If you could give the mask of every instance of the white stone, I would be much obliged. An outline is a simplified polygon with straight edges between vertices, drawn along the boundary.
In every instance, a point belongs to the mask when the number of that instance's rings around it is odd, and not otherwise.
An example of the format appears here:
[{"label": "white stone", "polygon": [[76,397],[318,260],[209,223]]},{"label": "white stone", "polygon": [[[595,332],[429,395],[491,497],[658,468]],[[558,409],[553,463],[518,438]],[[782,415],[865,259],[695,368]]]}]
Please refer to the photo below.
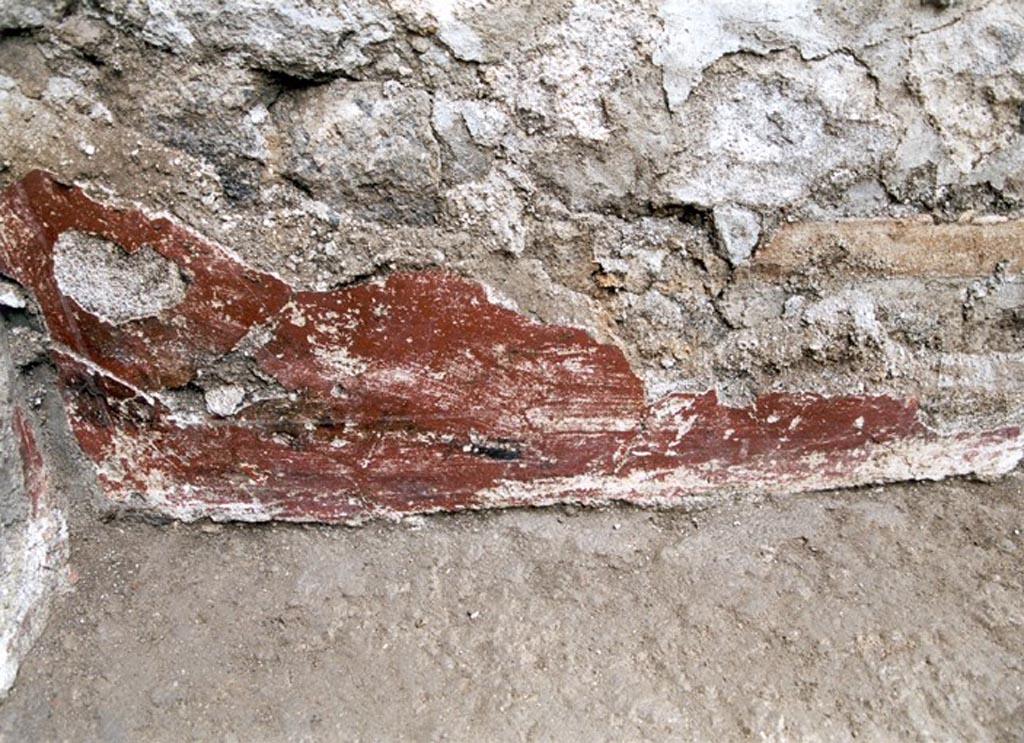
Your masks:
[{"label": "white stone", "polygon": [[0,305],[11,308],[19,309],[27,307],[27,298],[25,292],[15,283],[0,279]]},{"label": "white stone", "polygon": [[149,43],[184,53],[200,45],[226,51],[240,51],[257,67],[300,76],[315,76],[339,72],[352,73],[369,61],[362,50],[368,45],[383,41],[393,36],[393,28],[380,8],[366,2],[350,2],[328,5],[300,0],[270,3],[259,0],[115,0],[109,3],[119,17],[141,28],[142,37]]},{"label": "white stone", "polygon": [[222,385],[205,390],[204,395],[207,409],[212,414],[223,417],[231,416],[239,410],[246,395],[245,389],[238,385]]},{"label": "white stone", "polygon": [[739,207],[726,205],[717,207],[713,211],[714,221],[720,243],[726,258],[734,268],[749,258],[757,244],[760,234],[760,219],[756,213]]}]

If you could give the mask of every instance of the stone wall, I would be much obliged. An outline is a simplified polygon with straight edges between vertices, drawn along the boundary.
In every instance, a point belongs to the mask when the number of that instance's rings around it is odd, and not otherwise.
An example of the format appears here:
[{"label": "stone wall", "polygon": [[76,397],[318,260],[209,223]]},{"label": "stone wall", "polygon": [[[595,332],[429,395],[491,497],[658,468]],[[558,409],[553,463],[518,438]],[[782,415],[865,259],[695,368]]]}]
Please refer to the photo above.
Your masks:
[{"label": "stone wall", "polygon": [[[439,509],[617,499],[671,506],[737,493],[774,492],[961,474],[996,476],[1021,459],[1024,222],[1024,7],[1013,0],[505,1],[437,0],[253,2],[249,0],[0,0],[0,271],[29,292],[10,343],[14,369],[34,369],[61,390],[75,444],[56,433],[46,459],[89,462],[109,506],[181,518],[284,518],[340,521]],[[0,407],[5,477],[0,514],[11,533],[30,534],[13,397]],[[31,584],[16,575],[16,547],[3,547],[5,587]],[[60,412],[27,426],[64,429]]]},{"label": "stone wall", "polygon": [[[538,321],[571,324],[622,348],[644,381],[661,389],[722,390],[728,399],[748,399],[766,386],[848,390],[850,376],[878,378],[878,389],[927,398],[933,383],[907,371],[924,351],[933,368],[985,349],[1011,355],[1020,343],[1013,274],[997,276],[998,250],[923,290],[885,277],[834,311],[813,308],[861,277],[833,264],[830,278],[813,266],[790,265],[790,287],[775,281],[764,292],[792,308],[774,324],[749,307],[750,281],[737,282],[735,268],[748,262],[784,223],[814,222],[827,237],[832,220],[854,217],[984,224],[1017,215],[1021,199],[1022,11],[1015,2],[734,2],[386,3],[115,2],[50,3],[7,1],[0,57],[3,178],[9,184],[36,166],[154,213],[166,213],[296,288],[324,290],[406,269],[443,266],[488,285]],[[794,360],[736,347],[769,343],[781,328],[800,332]],[[851,333],[853,306],[873,329]]]}]

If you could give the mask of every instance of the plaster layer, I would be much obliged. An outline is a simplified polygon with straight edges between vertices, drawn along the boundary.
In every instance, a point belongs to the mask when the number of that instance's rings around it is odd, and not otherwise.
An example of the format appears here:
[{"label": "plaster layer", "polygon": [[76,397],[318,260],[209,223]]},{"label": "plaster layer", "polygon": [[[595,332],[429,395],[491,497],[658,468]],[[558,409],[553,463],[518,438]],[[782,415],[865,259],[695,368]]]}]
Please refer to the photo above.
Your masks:
[{"label": "plaster layer", "polygon": [[[668,507],[745,490],[773,493],[965,474],[988,478],[1009,472],[1021,458],[1024,438],[1016,425],[938,431],[920,420],[917,401],[870,394],[825,395],[795,391],[762,394],[746,405],[724,403],[717,394],[647,391],[620,349],[598,342],[579,329],[538,323],[491,301],[484,287],[443,270],[407,271],[332,291],[299,291],[236,260],[170,222],[105,206],[37,171],[0,196],[0,269],[30,290],[46,325],[72,432],[95,468],[106,498],[120,506],[181,519],[360,521],[423,512],[566,502],[602,503],[618,500]],[[173,306],[116,321],[87,305],[92,293],[61,279],[61,257],[70,239],[81,246],[83,230],[117,268],[142,256],[163,275],[184,276],[188,287]],[[944,238],[973,248],[945,258],[955,274],[980,255],[999,251],[1001,265],[1013,263],[1016,240],[1004,245],[999,227],[963,227],[969,234]],[[866,335],[877,331],[873,308],[859,297],[805,309],[804,322],[811,326],[849,320]],[[788,253],[833,249],[829,239],[788,242],[785,232],[754,266],[766,273],[784,264]],[[923,228],[887,225],[911,254]],[[870,247],[845,251],[888,276],[895,272],[868,260]],[[108,275],[94,270],[80,273],[81,280]],[[234,379],[234,384],[209,385],[209,378]]]},{"label": "plaster layer", "polygon": [[[1022,10],[1007,0],[975,0],[946,4],[877,0],[851,6],[826,0],[686,3],[579,0],[538,4],[460,0],[456,2],[290,2],[270,10],[244,0],[174,3],[145,0],[92,0],[81,3],[29,3],[0,15],[0,156],[4,186],[41,167],[101,198],[187,227],[226,271],[259,274],[269,293],[260,307],[246,305],[205,336],[200,315],[215,310],[230,282],[179,325],[162,325],[161,343],[127,340],[94,323],[90,342],[112,360],[109,372],[147,393],[169,388],[177,421],[230,418],[247,405],[284,394],[282,382],[250,363],[272,329],[267,324],[293,292],[327,293],[403,274],[442,269],[481,286],[487,298],[543,325],[572,328],[621,353],[641,385],[645,406],[671,395],[715,394],[723,406],[743,409],[767,394],[885,397],[915,401],[921,424],[940,435],[1016,427],[1021,420],[1021,273],[1016,257],[1021,206]],[[61,293],[110,327],[174,312],[191,277],[156,271],[151,236],[103,258],[92,272],[62,258]],[[47,342],[71,348],[72,327],[23,329],[11,350],[20,360],[42,359]],[[360,369],[361,359],[332,346],[315,357],[341,374]],[[173,350],[205,337],[194,358]]]}]

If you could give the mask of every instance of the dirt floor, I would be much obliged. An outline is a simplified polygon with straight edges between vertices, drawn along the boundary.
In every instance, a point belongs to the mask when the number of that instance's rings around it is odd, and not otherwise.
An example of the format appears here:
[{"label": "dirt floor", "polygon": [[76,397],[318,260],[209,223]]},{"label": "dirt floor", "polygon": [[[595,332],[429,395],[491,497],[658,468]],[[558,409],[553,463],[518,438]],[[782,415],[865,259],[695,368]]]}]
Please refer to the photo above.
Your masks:
[{"label": "dirt floor", "polygon": [[1024,478],[1018,476],[993,485],[960,482],[878,488],[731,504],[698,513],[557,509],[435,517],[357,529],[284,526],[151,525],[122,521],[81,524],[74,539],[75,587],[60,600],[45,636],[27,659],[11,698],[0,709],[0,736],[5,741],[734,741],[1024,741]]}]

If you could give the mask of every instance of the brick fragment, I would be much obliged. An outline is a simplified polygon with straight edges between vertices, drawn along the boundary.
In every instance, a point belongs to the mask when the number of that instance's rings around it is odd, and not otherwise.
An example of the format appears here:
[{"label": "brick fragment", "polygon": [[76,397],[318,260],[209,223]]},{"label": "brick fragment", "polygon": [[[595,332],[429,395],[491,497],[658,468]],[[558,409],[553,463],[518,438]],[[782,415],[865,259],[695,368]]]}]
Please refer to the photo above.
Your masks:
[{"label": "brick fragment", "polygon": [[991,275],[1000,263],[1008,273],[1024,272],[1024,221],[949,223],[937,224],[928,219],[845,219],[832,222],[810,222],[786,224],[780,228],[766,246],[760,250],[746,268],[753,273],[767,277],[782,277],[816,268],[824,269],[841,264],[847,277],[969,277]]}]

